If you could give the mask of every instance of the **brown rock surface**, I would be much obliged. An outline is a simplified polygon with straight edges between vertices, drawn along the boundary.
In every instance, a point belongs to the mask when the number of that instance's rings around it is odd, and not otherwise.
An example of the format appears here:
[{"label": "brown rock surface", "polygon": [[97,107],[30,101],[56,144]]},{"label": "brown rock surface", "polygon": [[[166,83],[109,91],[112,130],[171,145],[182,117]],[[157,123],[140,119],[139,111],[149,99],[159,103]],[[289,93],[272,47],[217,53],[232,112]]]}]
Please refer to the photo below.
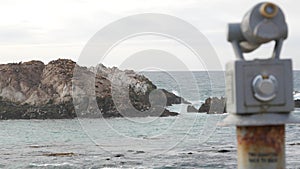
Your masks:
[{"label": "brown rock surface", "polygon": [[[75,62],[65,59],[59,59],[50,62],[46,65],[39,61],[35,61],[13,64],[4,64],[0,65],[0,119],[30,119],[35,118],[39,119],[56,118],[73,118],[77,116],[88,117],[120,117],[125,115],[119,112],[122,110],[126,111],[132,116],[163,116],[176,115],[178,113],[170,112],[159,105],[151,109],[151,104],[149,100],[149,96],[152,91],[156,90],[156,86],[148,79],[142,75],[137,74],[133,71],[128,70],[122,71],[114,67],[108,68],[100,64],[98,66],[89,68],[77,66]],[[159,90],[165,94],[166,101],[166,105],[177,104],[185,101],[181,98],[165,90]],[[75,69],[80,76],[72,76]],[[133,108],[137,111],[130,114]],[[162,112],[157,114],[156,110]]]}]

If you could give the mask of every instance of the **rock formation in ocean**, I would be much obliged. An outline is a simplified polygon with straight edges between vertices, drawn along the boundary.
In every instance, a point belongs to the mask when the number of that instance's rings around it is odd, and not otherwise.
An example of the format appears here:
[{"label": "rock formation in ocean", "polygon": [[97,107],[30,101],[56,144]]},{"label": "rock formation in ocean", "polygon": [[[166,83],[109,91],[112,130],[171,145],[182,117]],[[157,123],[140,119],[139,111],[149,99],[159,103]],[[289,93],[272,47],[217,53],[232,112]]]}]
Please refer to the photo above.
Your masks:
[{"label": "rock formation in ocean", "polygon": [[300,108],[300,99],[296,99],[295,101],[294,99],[295,104],[295,108]]},{"label": "rock formation in ocean", "polygon": [[[198,112],[203,113],[203,112],[209,114],[220,114],[225,113],[227,112],[226,107],[226,98],[222,97],[221,98],[213,97],[211,98],[207,98],[203,104],[201,106],[198,111]],[[294,100],[295,104],[295,108],[300,108],[300,101],[299,99],[295,99],[297,100]],[[194,110],[195,108],[191,105],[190,104],[187,111],[190,112],[195,112]]]},{"label": "rock formation in ocean", "polygon": [[192,105],[188,105],[187,108],[187,112],[198,112],[198,110]]},{"label": "rock formation in ocean", "polygon": [[[73,61],[65,59],[59,59],[50,62],[46,65],[40,61],[33,61],[21,63],[5,64],[0,65],[0,119],[53,119],[81,117],[111,117],[134,116],[169,116],[177,115],[177,113],[168,111],[165,107],[174,104],[179,104],[186,101],[170,92],[162,89],[158,89],[149,79],[130,70],[122,71],[115,67],[108,68],[101,64],[90,68],[79,66]],[[165,99],[165,105],[161,104],[151,103],[150,97],[154,97],[153,101],[161,99],[160,96]],[[88,80],[72,78],[75,69],[81,74],[80,78],[87,77]],[[83,82],[93,86],[89,92],[84,91],[86,84],[80,84]],[[119,111],[126,112],[124,115]]]},{"label": "rock formation in ocean", "polygon": [[205,112],[209,114],[219,114],[226,113],[226,99],[223,97],[220,98],[220,99],[216,97],[211,97],[213,98],[207,98],[203,104],[201,106],[198,111],[199,112]]}]

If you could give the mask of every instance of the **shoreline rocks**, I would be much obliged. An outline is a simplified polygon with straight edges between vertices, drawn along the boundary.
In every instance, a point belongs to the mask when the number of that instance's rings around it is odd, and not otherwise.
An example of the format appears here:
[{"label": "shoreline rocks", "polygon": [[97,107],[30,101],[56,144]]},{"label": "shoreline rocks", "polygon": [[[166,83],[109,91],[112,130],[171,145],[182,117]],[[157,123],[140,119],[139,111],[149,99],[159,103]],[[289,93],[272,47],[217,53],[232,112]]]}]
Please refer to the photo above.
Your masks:
[{"label": "shoreline rocks", "polygon": [[299,99],[295,99],[297,100],[294,100],[295,104],[295,108],[300,108],[300,100]]},{"label": "shoreline rocks", "polygon": [[[198,110],[192,105],[188,105],[187,108],[187,112],[195,112],[211,114],[220,114],[227,113],[226,108],[226,98],[222,97],[220,98],[214,97],[210,97],[205,100],[205,101]],[[300,99],[296,99],[295,101],[294,99],[295,104],[295,108],[300,108]]]},{"label": "shoreline rocks", "polygon": [[199,107],[201,108],[197,109],[192,105],[188,105],[187,108],[187,112],[196,112],[200,113],[215,114],[221,114],[226,113],[226,99],[223,97],[220,98],[220,99],[216,97],[210,97],[205,100],[205,102]]},{"label": "shoreline rocks", "polygon": [[[169,111],[164,107],[174,104],[189,103],[182,98],[163,89],[159,89],[148,79],[145,76],[137,74],[133,71],[129,70],[122,71],[115,67],[108,68],[101,64],[91,68],[81,67],[71,60],[65,59],[58,59],[45,64],[39,61],[33,61],[21,63],[5,64],[0,64],[0,72],[2,76],[0,78],[0,119],[57,119],[81,117],[86,118],[102,117],[107,118],[129,116],[135,117],[154,116],[175,116],[179,113]],[[151,97],[156,98],[160,98],[161,94],[164,94],[165,101],[165,105],[155,103],[151,103]],[[76,79],[78,74],[82,75]]]},{"label": "shoreline rocks", "polygon": [[226,113],[226,99],[223,97],[220,98],[220,99],[216,97],[211,97],[213,98],[207,98],[203,104],[201,106],[198,111],[199,112],[206,112],[208,114],[221,114]]},{"label": "shoreline rocks", "polygon": [[198,108],[197,110],[193,105],[188,105],[187,108],[187,112],[198,112]]}]

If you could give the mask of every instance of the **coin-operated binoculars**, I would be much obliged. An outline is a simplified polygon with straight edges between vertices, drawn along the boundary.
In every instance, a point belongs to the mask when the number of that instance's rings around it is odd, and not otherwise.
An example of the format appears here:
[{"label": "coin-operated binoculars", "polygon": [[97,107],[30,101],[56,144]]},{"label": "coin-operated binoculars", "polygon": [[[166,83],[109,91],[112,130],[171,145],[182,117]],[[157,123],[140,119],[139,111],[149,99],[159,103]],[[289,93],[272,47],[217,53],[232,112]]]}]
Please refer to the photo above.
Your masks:
[{"label": "coin-operated binoculars", "polygon": [[[233,24],[229,24],[228,37],[228,41],[232,43],[237,58],[238,59],[226,65],[226,86],[227,110],[230,114],[222,123],[225,125],[237,125],[238,160],[238,169],[281,169],[285,168],[285,123],[296,123],[300,122],[289,113],[294,110],[292,63],[290,59],[279,59],[283,41],[287,38],[288,30],[284,15],[282,11],[279,7],[272,3],[264,2],[266,3],[260,3],[253,7],[244,17],[241,23]],[[267,59],[263,59],[245,60],[243,54],[254,50],[261,45],[275,40],[275,46],[271,57]]]}]

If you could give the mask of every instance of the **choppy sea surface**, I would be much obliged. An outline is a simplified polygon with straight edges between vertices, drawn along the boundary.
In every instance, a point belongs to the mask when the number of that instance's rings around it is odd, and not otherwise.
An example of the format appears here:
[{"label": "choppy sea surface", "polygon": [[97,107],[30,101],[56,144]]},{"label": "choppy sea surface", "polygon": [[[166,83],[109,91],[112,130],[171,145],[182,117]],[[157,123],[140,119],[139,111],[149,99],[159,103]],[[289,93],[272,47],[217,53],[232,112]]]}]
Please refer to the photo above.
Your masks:
[{"label": "choppy sea surface", "polygon": [[[158,169],[183,168],[203,168],[207,169],[228,168],[236,168],[236,142],[235,127],[220,127],[216,125],[227,115],[211,115],[186,112],[186,105],[177,105],[168,108],[180,112],[179,116],[175,117],[155,118],[157,117],[134,118],[88,119],[58,120],[12,120],[0,121],[0,168],[10,168],[14,169],[25,168],[65,169],[82,168],[92,169],[103,168],[154,168]],[[164,88],[185,98],[197,107],[209,96],[224,96],[224,72],[195,72],[191,73],[183,72],[142,72],[160,88]],[[287,168],[300,168],[300,125],[286,125],[286,156]],[[300,91],[300,72],[294,72],[294,91]],[[300,118],[300,111],[296,110],[294,114]],[[60,153],[66,153],[56,156]]]}]

